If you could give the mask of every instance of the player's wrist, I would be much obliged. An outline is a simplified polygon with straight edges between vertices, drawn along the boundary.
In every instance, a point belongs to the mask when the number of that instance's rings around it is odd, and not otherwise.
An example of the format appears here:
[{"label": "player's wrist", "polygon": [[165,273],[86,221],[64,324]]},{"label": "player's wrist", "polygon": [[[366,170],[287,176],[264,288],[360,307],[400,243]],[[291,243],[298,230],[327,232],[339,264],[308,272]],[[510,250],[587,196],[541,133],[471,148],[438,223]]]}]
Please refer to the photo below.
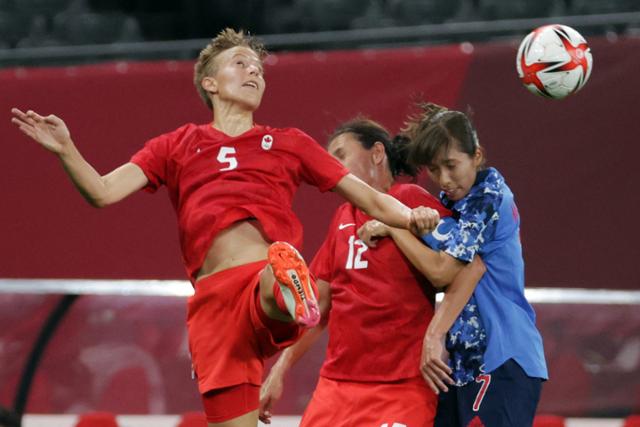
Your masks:
[{"label": "player's wrist", "polygon": [[392,238],[396,237],[397,235],[403,231],[405,231],[405,232],[407,231],[399,228],[393,227],[388,226],[388,236]]},{"label": "player's wrist", "polygon": [[272,367],[271,372],[283,378],[293,364],[290,355],[285,351],[277,361]]},{"label": "player's wrist", "polygon": [[406,212],[406,218],[405,225],[403,228],[410,231],[414,229],[415,227],[415,225],[413,219],[412,211],[410,210]]},{"label": "player's wrist", "polygon": [[428,341],[437,340],[442,340],[444,337],[447,331],[438,330],[437,328],[432,328],[434,329],[428,329],[425,334],[425,340],[430,340]]},{"label": "player's wrist", "polygon": [[66,141],[60,143],[61,147],[59,151],[56,153],[60,159],[60,160],[64,161],[68,161],[73,159],[77,154],[79,154],[76,148],[71,139],[64,140]]}]

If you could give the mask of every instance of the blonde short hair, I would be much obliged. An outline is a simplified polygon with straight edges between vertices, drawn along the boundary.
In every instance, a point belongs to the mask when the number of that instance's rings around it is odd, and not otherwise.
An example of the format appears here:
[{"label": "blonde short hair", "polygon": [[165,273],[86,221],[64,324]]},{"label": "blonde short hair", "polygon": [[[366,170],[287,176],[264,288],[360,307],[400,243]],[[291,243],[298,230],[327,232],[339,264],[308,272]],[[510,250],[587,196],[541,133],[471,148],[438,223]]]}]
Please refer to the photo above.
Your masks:
[{"label": "blonde short hair", "polygon": [[208,93],[202,86],[202,79],[216,72],[214,65],[214,59],[221,53],[226,50],[239,46],[243,46],[252,49],[258,56],[261,60],[268,55],[263,43],[252,36],[245,34],[243,30],[237,31],[230,28],[224,28],[200,53],[198,59],[194,67],[194,84],[200,96],[209,109],[213,110],[213,105]]}]

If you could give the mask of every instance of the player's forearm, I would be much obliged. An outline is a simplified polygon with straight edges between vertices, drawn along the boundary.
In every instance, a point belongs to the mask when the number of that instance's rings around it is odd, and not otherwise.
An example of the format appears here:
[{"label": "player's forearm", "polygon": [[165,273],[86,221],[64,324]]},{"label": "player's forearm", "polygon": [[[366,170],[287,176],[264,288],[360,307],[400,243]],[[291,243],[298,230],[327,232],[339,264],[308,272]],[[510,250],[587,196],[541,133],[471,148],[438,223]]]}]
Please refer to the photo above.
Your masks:
[{"label": "player's forearm", "polygon": [[407,230],[391,228],[391,236],[398,247],[414,266],[436,287],[442,287],[451,283],[462,268],[464,264],[449,258],[453,258],[440,251],[435,251],[424,245],[420,240]]},{"label": "player's forearm", "polygon": [[382,222],[391,226],[402,228],[409,228],[411,216],[411,210],[399,201],[391,196],[377,191],[358,178],[351,174],[348,174],[339,182],[335,189],[340,194],[355,206],[367,214]]},{"label": "player's forearm", "polygon": [[63,167],[71,180],[83,197],[94,207],[102,207],[109,204],[107,188],[101,176],[82,156],[75,146],[71,143],[64,152],[59,154]]},{"label": "player's forearm", "polygon": [[370,187],[366,186],[361,189],[355,197],[351,198],[351,202],[357,207],[368,215],[390,226],[405,229],[409,228],[411,211],[408,207],[393,197],[387,194],[379,192]]},{"label": "player's forearm", "polygon": [[393,197],[387,194],[376,192],[373,196],[371,206],[366,213],[384,223],[390,226],[406,229],[409,227],[411,210],[405,205]]},{"label": "player's forearm", "polygon": [[319,294],[319,306],[321,314],[321,322],[315,327],[307,330],[297,342],[284,350],[278,360],[272,368],[272,371],[282,376],[301,358],[318,339],[328,324],[331,305],[331,292],[330,283],[324,280],[318,278],[316,282]]},{"label": "player's forearm", "polygon": [[321,324],[313,328],[308,329],[296,343],[284,350],[272,368],[272,371],[276,371],[283,376],[293,366],[297,363],[297,362],[309,349],[318,339],[324,330],[326,325]]},{"label": "player's forearm", "polygon": [[473,262],[464,267],[456,276],[451,284],[447,288],[443,299],[429,324],[426,335],[430,339],[441,339],[451,327],[469,300],[486,269],[479,257],[476,257]]}]

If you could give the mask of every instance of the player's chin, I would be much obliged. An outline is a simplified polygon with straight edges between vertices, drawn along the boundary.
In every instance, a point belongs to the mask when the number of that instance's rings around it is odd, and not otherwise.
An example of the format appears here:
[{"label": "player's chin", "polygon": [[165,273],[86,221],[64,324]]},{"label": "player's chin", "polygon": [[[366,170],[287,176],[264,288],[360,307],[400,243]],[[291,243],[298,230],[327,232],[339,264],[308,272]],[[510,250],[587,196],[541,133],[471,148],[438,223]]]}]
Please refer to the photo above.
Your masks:
[{"label": "player's chin", "polygon": [[246,109],[250,111],[254,111],[258,109],[261,103],[264,92],[255,90],[253,92],[247,93],[237,99],[237,102],[241,104]]},{"label": "player's chin", "polygon": [[259,107],[261,103],[261,97],[257,99],[250,98],[252,99],[249,99],[246,98],[242,100],[242,104],[246,110],[252,111],[256,111]]}]

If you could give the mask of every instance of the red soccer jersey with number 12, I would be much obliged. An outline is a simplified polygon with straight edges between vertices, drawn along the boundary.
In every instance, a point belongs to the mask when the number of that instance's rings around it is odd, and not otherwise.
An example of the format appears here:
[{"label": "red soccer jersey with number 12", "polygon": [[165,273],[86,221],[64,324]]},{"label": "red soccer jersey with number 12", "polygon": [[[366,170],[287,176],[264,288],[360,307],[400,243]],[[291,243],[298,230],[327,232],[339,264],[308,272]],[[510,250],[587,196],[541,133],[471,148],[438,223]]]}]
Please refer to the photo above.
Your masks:
[{"label": "red soccer jersey with number 12", "polygon": [[209,124],[202,125],[188,124],[174,131],[149,140],[142,149],[130,159],[142,169],[149,181],[146,190],[154,192],[162,185],[166,185],[178,218],[180,239],[184,262],[190,278],[193,282],[217,233],[238,221],[249,218],[256,218],[269,239],[286,241],[299,248],[302,242],[302,226],[292,210],[292,197],[302,180],[324,192],[333,188],[349,172],[309,136],[296,128],[280,129],[257,125],[239,136],[231,137],[215,129]]},{"label": "red soccer jersey with number 12", "polygon": [[[319,375],[336,380],[388,382],[420,376],[419,365],[422,340],[434,309],[434,291],[430,284],[407,260],[390,238],[378,240],[376,248],[368,248],[357,236],[357,229],[371,218],[350,204],[346,203],[339,207],[331,223],[327,237],[310,266],[316,278],[329,282],[332,294],[329,324],[329,341],[325,361]],[[388,193],[410,207],[424,206],[437,209],[442,217],[451,213],[443,207],[438,200],[422,188],[412,184],[395,184]]]}]

